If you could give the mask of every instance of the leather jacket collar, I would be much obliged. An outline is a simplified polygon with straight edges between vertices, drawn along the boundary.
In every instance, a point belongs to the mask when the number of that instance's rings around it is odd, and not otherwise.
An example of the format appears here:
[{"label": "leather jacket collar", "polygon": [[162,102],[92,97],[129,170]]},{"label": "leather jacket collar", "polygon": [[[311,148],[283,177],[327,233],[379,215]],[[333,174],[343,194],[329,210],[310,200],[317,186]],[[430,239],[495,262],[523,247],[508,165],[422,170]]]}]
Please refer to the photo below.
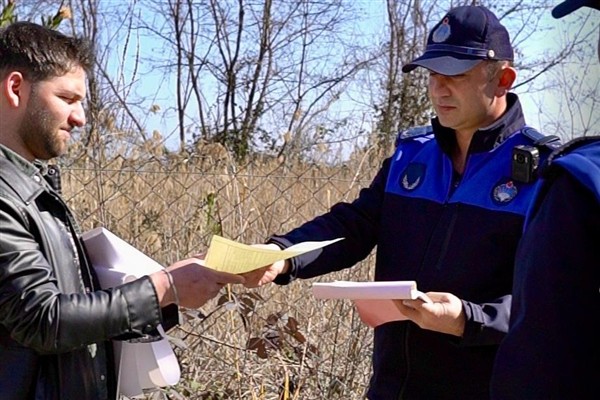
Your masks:
[{"label": "leather jacket collar", "polygon": [[29,204],[33,201],[45,190],[56,191],[59,195],[61,191],[60,182],[60,174],[58,168],[53,165],[48,165],[46,162],[37,160],[31,163],[9,148],[0,144],[0,157],[5,158],[13,168],[15,168],[32,179],[23,180],[20,184],[19,190],[14,190],[24,203]]}]

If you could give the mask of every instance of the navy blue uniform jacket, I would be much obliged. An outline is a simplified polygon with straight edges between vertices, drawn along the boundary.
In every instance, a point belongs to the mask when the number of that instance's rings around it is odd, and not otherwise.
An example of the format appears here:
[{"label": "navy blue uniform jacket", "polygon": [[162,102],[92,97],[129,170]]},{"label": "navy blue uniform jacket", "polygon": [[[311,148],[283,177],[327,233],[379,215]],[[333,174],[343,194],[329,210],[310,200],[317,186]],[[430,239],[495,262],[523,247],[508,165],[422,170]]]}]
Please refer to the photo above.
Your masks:
[{"label": "navy blue uniform jacket", "polygon": [[294,258],[290,274],[278,276],[276,283],[284,284],[296,277],[309,278],[350,267],[366,257],[377,246],[375,280],[416,280],[421,291],[448,291],[462,299],[467,321],[463,338],[421,329],[411,322],[393,322],[376,327],[374,334],[373,372],[368,395],[370,399],[423,398],[479,399],[489,397],[489,382],[498,345],[508,329],[514,256],[521,235],[524,217],[532,195],[533,185],[516,182],[511,177],[511,154],[514,146],[534,142],[522,131],[527,129],[517,96],[509,93],[509,108],[502,117],[490,126],[475,133],[471,143],[464,173],[458,185],[448,153],[455,144],[454,131],[440,126],[435,118],[432,122],[432,132],[401,136],[395,154],[385,161],[370,187],[362,189],[358,198],[351,203],[337,203],[331,210],[285,235],[273,237],[269,240],[283,247],[307,240],[324,240],[342,237],[346,239],[323,249]]},{"label": "navy blue uniform jacket", "polygon": [[600,137],[577,139],[567,144],[549,158],[548,165],[543,171],[532,207],[527,217],[525,233],[518,249],[515,269],[512,312],[510,329],[498,352],[492,383],[493,399],[596,399],[600,390],[600,370],[599,339],[595,322],[600,312],[600,166]]}]

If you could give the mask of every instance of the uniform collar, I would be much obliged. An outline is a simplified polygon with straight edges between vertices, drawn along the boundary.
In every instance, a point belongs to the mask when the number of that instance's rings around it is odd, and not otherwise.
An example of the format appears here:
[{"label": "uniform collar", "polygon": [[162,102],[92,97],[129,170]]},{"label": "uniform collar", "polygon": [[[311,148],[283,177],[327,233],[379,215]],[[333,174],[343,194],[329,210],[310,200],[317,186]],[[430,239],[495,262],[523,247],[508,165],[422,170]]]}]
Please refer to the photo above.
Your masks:
[{"label": "uniform collar", "polygon": [[[478,153],[490,151],[499,145],[519,130],[524,127],[525,121],[520,102],[517,95],[513,93],[507,93],[507,110],[500,118],[490,125],[475,132],[470,144],[469,153]],[[435,139],[445,153],[450,154],[452,150],[456,145],[455,131],[453,129],[444,127],[440,124],[437,117],[432,119],[432,123]]]}]

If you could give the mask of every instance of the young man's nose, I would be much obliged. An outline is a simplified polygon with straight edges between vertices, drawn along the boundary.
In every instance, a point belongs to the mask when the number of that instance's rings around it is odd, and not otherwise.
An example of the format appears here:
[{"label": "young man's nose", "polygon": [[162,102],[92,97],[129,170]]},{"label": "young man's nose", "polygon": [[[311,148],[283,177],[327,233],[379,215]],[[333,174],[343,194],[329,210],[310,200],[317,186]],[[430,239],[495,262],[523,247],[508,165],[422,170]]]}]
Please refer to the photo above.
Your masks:
[{"label": "young man's nose", "polygon": [[75,107],[72,112],[71,112],[69,121],[71,125],[79,127],[84,126],[86,122],[85,112],[81,103],[79,102],[73,107]]}]

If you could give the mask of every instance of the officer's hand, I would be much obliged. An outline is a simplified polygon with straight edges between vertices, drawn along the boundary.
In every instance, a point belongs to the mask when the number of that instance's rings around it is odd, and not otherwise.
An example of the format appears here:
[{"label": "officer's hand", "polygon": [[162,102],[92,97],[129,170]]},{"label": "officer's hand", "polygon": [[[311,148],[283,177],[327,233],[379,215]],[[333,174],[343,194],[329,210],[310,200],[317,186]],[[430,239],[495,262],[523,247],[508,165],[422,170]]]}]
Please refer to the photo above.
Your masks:
[{"label": "officer's hand", "polygon": [[394,301],[398,309],[408,318],[417,324],[421,328],[462,337],[466,321],[461,300],[451,293],[437,292],[428,292],[427,295],[433,302],[427,303],[420,300],[396,300]]},{"label": "officer's hand", "polygon": [[[281,260],[261,268],[245,273],[241,274],[245,279],[244,287],[253,288],[258,287],[271,282],[280,274],[285,273],[289,270],[289,261],[285,260]],[[252,246],[275,250],[281,250],[280,247],[275,244],[256,244]]]}]

